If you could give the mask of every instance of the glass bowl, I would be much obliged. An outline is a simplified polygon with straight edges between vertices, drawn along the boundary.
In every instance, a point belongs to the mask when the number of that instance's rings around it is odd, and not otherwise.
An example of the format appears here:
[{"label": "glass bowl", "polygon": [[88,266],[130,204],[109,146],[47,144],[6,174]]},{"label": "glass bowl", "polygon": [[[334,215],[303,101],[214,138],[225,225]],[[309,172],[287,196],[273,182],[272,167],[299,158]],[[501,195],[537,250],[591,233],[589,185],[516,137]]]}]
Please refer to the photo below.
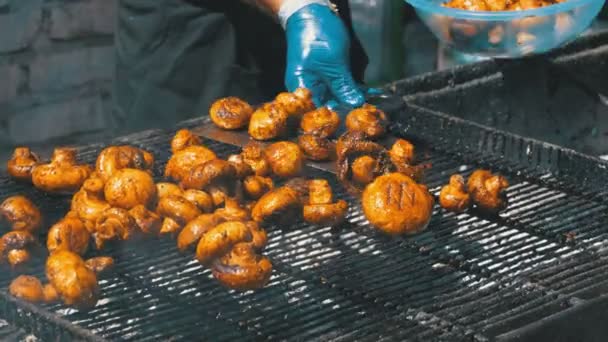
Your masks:
[{"label": "glass bowl", "polygon": [[574,39],[587,29],[598,14],[606,0],[568,0],[558,4],[530,10],[493,12],[485,11],[471,11],[449,8],[440,6],[447,0],[405,0],[414,7],[419,17],[442,42],[449,47],[464,53],[478,57],[492,57],[511,58],[547,52]]}]

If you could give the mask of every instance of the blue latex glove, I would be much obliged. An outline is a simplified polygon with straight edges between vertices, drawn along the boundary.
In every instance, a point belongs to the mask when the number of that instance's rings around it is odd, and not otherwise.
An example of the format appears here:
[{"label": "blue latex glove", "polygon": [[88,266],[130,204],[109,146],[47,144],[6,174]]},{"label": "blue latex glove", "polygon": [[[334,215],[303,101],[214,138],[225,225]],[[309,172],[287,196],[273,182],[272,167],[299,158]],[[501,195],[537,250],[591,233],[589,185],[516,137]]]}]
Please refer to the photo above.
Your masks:
[{"label": "blue latex glove", "polygon": [[331,100],[335,100],[341,104],[353,107],[359,107],[366,101],[363,93],[356,84],[350,72],[349,57],[350,41],[348,33],[342,21],[329,7],[318,4],[310,4],[298,10],[289,17],[285,27],[287,38],[287,65],[285,78],[286,86],[290,92],[299,87],[304,87],[311,90],[316,105],[320,106]]}]

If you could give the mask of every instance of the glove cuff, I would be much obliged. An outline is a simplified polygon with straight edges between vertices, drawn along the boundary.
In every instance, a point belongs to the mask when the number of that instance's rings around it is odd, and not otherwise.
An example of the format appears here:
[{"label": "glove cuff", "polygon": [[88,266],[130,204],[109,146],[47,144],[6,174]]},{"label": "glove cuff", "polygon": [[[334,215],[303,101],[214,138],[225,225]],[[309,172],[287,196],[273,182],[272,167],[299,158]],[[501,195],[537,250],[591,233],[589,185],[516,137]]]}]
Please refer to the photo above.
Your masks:
[{"label": "glove cuff", "polygon": [[336,11],[335,6],[328,0],[285,0],[281,6],[277,15],[283,28],[285,29],[288,19],[296,12],[306,6],[313,4],[317,4],[326,6],[335,11]]}]

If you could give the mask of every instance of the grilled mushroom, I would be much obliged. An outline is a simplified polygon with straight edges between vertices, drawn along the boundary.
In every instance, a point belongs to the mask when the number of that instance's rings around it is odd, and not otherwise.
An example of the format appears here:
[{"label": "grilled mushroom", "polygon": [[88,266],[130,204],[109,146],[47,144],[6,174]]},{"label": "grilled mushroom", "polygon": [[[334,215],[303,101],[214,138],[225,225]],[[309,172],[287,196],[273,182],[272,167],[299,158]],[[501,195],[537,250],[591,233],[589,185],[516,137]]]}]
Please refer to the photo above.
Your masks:
[{"label": "grilled mushroom", "polygon": [[224,285],[229,288],[243,291],[252,290],[264,287],[269,281],[272,271],[272,264],[268,258],[260,255],[255,252],[250,244],[246,243],[239,243],[234,246],[230,252],[213,263],[213,276]]},{"label": "grilled mushroom", "polygon": [[351,168],[352,180],[357,183],[361,185],[365,185],[372,182],[378,175],[378,171],[380,168],[378,160],[368,155],[364,155],[357,158],[353,161]]},{"label": "grilled mushroom", "polygon": [[469,195],[466,191],[464,178],[458,174],[450,176],[449,184],[448,184],[441,188],[439,199],[440,204],[445,210],[456,212],[462,212],[469,208],[471,204],[471,199]]},{"label": "grilled mushroom", "polygon": [[301,213],[301,205],[299,193],[291,187],[283,186],[267,193],[256,203],[252,210],[252,218],[257,222],[263,225],[270,223],[280,223],[293,222]]},{"label": "grilled mushroom", "polygon": [[14,151],[12,157],[7,164],[7,168],[8,174],[17,180],[27,182],[32,182],[32,172],[35,167],[40,163],[40,158],[27,147],[17,147]]},{"label": "grilled mushroom", "polygon": [[312,93],[308,89],[304,88],[297,88],[293,93],[287,92],[283,92],[278,94],[275,99],[274,103],[279,105],[283,107],[287,112],[291,116],[299,116],[307,112],[315,109],[315,106],[312,100]]},{"label": "grilled mushroom", "polygon": [[248,198],[255,200],[259,199],[263,195],[274,188],[274,183],[271,178],[252,175],[244,179],[243,183],[243,187],[244,191]]},{"label": "grilled mushroom", "polygon": [[40,211],[34,203],[24,196],[18,195],[17,196],[13,196],[6,199],[0,204],[0,214],[3,218],[10,226],[12,230],[23,230],[34,233],[40,228],[42,220]]},{"label": "grilled mushroom", "polygon": [[188,147],[193,146],[201,145],[201,139],[191,131],[186,129],[181,129],[176,132],[170,143],[172,152],[174,154]]},{"label": "grilled mushroom", "polygon": [[349,191],[356,193],[360,191],[361,185],[365,185],[371,180],[383,174],[390,172],[393,167],[386,149],[381,145],[367,139],[366,134],[359,132],[347,132],[340,137],[336,145],[338,178]]},{"label": "grilled mushroom", "polygon": [[252,242],[252,235],[250,230],[245,223],[238,221],[230,221],[221,223],[205,233],[200,240],[197,246],[196,253],[196,257],[199,262],[204,265],[210,265],[214,259],[221,257],[230,251],[236,244],[244,242]]},{"label": "grilled mushroom", "polygon": [[398,172],[402,173],[418,181],[423,177],[423,171],[430,166],[425,164],[421,165],[414,165],[415,154],[414,153],[415,147],[409,141],[402,139],[398,139],[392,146],[389,151],[389,155],[393,164]]},{"label": "grilled mushroom", "polygon": [[235,185],[237,181],[237,173],[235,167],[230,163],[224,160],[218,159],[214,159],[199,165],[192,169],[188,177],[182,181],[182,186],[187,189],[197,189],[207,191],[211,196],[215,205],[218,206],[222,204],[226,196],[233,196],[235,192]]},{"label": "grilled mushroom", "polygon": [[253,108],[246,102],[236,97],[228,97],[220,99],[213,103],[210,109],[210,117],[213,123],[222,129],[231,130],[241,129],[247,125],[253,113]]},{"label": "grilled mushroom", "polygon": [[468,191],[473,201],[477,207],[486,212],[494,214],[506,208],[508,203],[505,191],[509,185],[508,181],[502,175],[493,175],[489,170],[476,170],[470,176],[467,183]]},{"label": "grilled mushroom", "polygon": [[162,225],[162,218],[156,213],[147,209],[144,205],[138,205],[129,210],[129,214],[133,219],[136,225],[142,233],[155,236],[159,235]]},{"label": "grilled mushroom", "polygon": [[253,168],[246,162],[242,154],[236,154],[228,156],[227,161],[235,168],[237,177],[239,179],[243,179],[248,176],[252,175],[254,172]]},{"label": "grilled mushroom", "polygon": [[83,256],[88,248],[91,235],[84,224],[75,213],[71,212],[58,222],[51,227],[48,233],[47,240],[47,248],[50,254],[60,250],[67,250]]},{"label": "grilled mushroom", "polygon": [[390,173],[377,178],[365,188],[362,197],[362,206],[364,214],[372,225],[384,232],[393,235],[416,233],[426,229],[431,217],[434,200],[424,185],[417,184],[412,178],[400,173]]},{"label": "grilled mushroom", "polygon": [[114,260],[112,257],[103,256],[91,258],[85,261],[85,266],[97,275],[103,275],[109,272],[113,269],[114,265]]},{"label": "grilled mushroom", "polygon": [[138,205],[143,205],[147,207],[151,206],[157,198],[157,188],[151,175],[147,172],[136,169],[125,168],[117,171],[108,179],[104,187],[105,200],[112,206],[126,209],[130,209]]},{"label": "grilled mushroom", "polygon": [[206,162],[217,158],[214,152],[203,146],[199,145],[195,145],[184,148],[173,154],[167,163],[165,170],[165,176],[169,177],[178,182],[179,182],[186,178],[190,173],[191,169]]},{"label": "grilled mushroom", "polygon": [[9,287],[9,292],[12,296],[34,303],[42,302],[45,298],[43,286],[39,279],[33,276],[21,275],[12,281]]},{"label": "grilled mushroom", "polygon": [[13,268],[18,268],[30,261],[33,248],[35,248],[37,243],[33,235],[27,231],[12,231],[3,235],[0,239],[0,264],[7,262]]},{"label": "grilled mushroom", "polygon": [[118,171],[125,168],[142,170],[151,173],[154,162],[154,158],[152,154],[141,149],[131,146],[113,146],[103,149],[96,160],[96,170],[97,174],[102,180],[106,181]]},{"label": "grilled mushroom", "polygon": [[360,108],[355,109],[348,114],[345,121],[346,126],[349,131],[366,133],[364,134],[371,139],[376,139],[381,137],[387,132],[388,120],[386,114],[382,111],[374,106],[369,104],[365,104]]},{"label": "grilled mushroom", "polygon": [[164,182],[160,182],[156,184],[157,190],[157,194],[158,198],[162,198],[167,196],[170,195],[182,196],[184,195],[184,191],[177,185],[173,183]]},{"label": "grilled mushroom", "polygon": [[241,207],[235,199],[231,198],[226,198],[225,204],[224,208],[220,208],[215,211],[214,214],[219,217],[226,221],[245,221],[250,219],[250,215],[249,211]]},{"label": "grilled mushroom", "polygon": [[208,231],[224,221],[221,217],[213,214],[202,214],[187,224],[178,235],[177,244],[179,250],[183,252],[194,248],[204,234]]},{"label": "grilled mushroom", "polygon": [[201,190],[191,189],[187,189],[189,190],[184,191],[183,196],[184,198],[193,203],[204,213],[211,213],[214,209],[214,204],[212,196],[205,192]]},{"label": "grilled mushroom", "polygon": [[100,291],[95,273],[88,268],[82,258],[77,254],[67,251],[62,250],[50,255],[46,263],[46,275],[50,283],[55,289],[66,305],[74,306],[74,307],[85,310],[94,307],[97,302]]},{"label": "grilled mushroom", "polygon": [[319,179],[309,181],[309,203],[303,206],[303,217],[306,222],[313,224],[325,226],[335,226],[340,224],[345,220],[348,209],[348,205],[346,201],[340,200],[334,203],[333,198],[332,190],[329,184],[326,180]]},{"label": "grilled mushroom", "polygon": [[111,208],[104,211],[97,220],[93,237],[98,250],[102,249],[105,245],[106,242],[114,240],[119,241],[128,241],[136,235],[137,230],[137,226],[135,221],[126,209],[119,208]]},{"label": "grilled mushroom", "polygon": [[255,111],[252,115],[249,123],[249,127],[248,131],[250,136],[254,139],[259,140],[269,140],[277,138],[286,134],[289,115],[283,106],[271,103],[267,103]]},{"label": "grilled mushroom", "polygon": [[41,190],[52,193],[74,192],[79,189],[92,172],[92,168],[87,165],[80,165],[76,163],[76,151],[71,148],[55,148],[50,164],[41,164],[35,167],[32,171],[32,181],[35,187]]},{"label": "grilled mushroom", "polygon": [[303,165],[303,154],[298,145],[294,143],[286,141],[281,141],[268,146],[265,150],[265,155],[271,167],[274,174],[280,177],[288,178],[297,176],[301,172]]},{"label": "grilled mushroom", "polygon": [[80,219],[82,221],[89,232],[94,232],[97,219],[98,219],[105,210],[111,208],[110,204],[105,201],[103,192],[105,184],[101,178],[98,178],[96,174],[92,174],[90,178],[86,180],[81,188],[73,197],[71,203],[71,209]]},{"label": "grilled mushroom", "polygon": [[264,149],[256,143],[250,143],[244,146],[241,154],[244,162],[248,164],[253,170],[254,174],[260,176],[267,176],[273,171],[264,153]]},{"label": "grilled mushroom", "polygon": [[193,203],[182,197],[170,195],[160,199],[156,210],[158,214],[164,217],[163,223],[160,232],[162,234],[177,234],[186,224],[202,214],[198,207]]},{"label": "grilled mushroom", "polygon": [[334,144],[327,138],[314,134],[302,134],[298,140],[298,144],[307,159],[318,161],[324,161],[332,159],[334,152]]},{"label": "grilled mushroom", "polygon": [[323,138],[327,138],[335,134],[339,127],[340,119],[337,113],[324,106],[313,111],[311,111],[303,115],[300,125],[301,130],[305,134],[314,134]]}]

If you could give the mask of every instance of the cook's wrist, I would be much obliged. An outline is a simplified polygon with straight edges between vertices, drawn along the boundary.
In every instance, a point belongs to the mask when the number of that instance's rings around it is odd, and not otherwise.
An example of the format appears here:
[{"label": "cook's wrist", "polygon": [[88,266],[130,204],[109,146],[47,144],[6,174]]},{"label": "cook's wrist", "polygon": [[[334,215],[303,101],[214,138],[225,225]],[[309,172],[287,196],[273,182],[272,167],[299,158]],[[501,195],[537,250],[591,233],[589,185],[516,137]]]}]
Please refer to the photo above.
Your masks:
[{"label": "cook's wrist", "polygon": [[277,14],[277,15],[282,26],[284,28],[286,27],[288,19],[295,13],[301,9],[307,6],[314,4],[326,6],[334,10],[334,5],[328,0],[284,0]]}]

